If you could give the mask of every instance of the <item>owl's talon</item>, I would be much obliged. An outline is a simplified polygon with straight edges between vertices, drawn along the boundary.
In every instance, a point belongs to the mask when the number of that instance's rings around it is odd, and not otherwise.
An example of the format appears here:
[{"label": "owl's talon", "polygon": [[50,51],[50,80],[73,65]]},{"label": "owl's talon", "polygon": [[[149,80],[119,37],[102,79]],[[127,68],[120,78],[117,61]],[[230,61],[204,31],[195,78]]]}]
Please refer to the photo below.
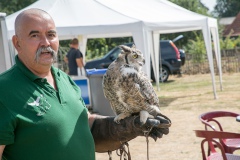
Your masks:
[{"label": "owl's talon", "polygon": [[115,123],[120,124],[120,120],[122,119],[118,119],[116,116],[114,119],[114,121]]},{"label": "owl's talon", "polygon": [[140,112],[140,121],[141,125],[144,125],[146,122],[148,118],[152,117],[147,111],[143,110],[141,111]]},{"label": "owl's talon", "polygon": [[120,120],[116,120],[115,123],[120,124]]}]

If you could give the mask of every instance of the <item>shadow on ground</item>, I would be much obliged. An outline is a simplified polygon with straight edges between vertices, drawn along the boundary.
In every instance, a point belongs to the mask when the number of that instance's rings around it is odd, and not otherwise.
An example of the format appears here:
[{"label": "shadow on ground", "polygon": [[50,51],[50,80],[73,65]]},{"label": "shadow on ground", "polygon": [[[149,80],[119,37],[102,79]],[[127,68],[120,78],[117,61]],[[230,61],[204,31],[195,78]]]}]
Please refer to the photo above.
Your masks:
[{"label": "shadow on ground", "polygon": [[168,107],[170,103],[178,99],[178,97],[170,98],[158,97],[159,99],[159,103],[161,107]]}]

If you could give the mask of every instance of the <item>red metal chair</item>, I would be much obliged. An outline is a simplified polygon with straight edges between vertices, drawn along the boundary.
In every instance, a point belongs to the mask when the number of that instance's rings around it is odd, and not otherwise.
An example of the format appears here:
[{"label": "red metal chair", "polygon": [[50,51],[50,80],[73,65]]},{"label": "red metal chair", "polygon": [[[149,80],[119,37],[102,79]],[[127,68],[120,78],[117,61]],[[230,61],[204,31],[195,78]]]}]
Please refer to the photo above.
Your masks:
[{"label": "red metal chair", "polygon": [[[225,117],[234,117],[236,121],[237,116],[239,116],[240,114],[235,113],[226,111],[214,111],[212,112],[208,112],[203,114],[199,116],[200,121],[205,125],[205,130],[209,130],[209,128],[214,131],[224,131],[222,126],[221,126],[220,122],[216,120],[216,118]],[[220,142],[224,148],[225,152],[228,153],[232,153],[236,150],[240,149],[240,137],[238,138],[233,139],[229,138],[226,138],[220,139]]]},{"label": "red metal chair", "polygon": [[[222,144],[215,140],[216,138],[221,139],[233,139],[240,138],[240,134],[236,133],[227,132],[219,131],[215,131],[199,130],[195,130],[195,134],[197,137],[201,137],[204,138],[201,143],[201,147],[202,155],[203,160],[238,160],[240,159],[240,155],[236,155],[228,153],[226,153]],[[210,147],[210,153],[207,157],[206,154],[206,149],[204,148],[206,141]],[[219,149],[220,150],[216,150],[214,146],[215,144]]]}]

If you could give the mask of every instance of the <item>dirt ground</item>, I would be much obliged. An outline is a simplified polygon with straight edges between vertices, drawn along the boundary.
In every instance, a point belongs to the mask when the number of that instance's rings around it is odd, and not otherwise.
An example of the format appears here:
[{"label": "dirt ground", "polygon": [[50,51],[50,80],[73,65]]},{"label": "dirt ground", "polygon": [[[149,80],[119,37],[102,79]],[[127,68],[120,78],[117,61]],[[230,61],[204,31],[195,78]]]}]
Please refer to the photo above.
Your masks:
[{"label": "dirt ground", "polygon": [[[202,159],[200,147],[201,138],[197,138],[194,133],[194,129],[205,129],[198,118],[199,115],[206,112],[219,110],[236,112],[239,113],[240,105],[240,73],[235,73],[233,74],[223,74],[223,91],[220,90],[220,85],[218,76],[215,77],[216,81],[217,99],[214,99],[210,74],[188,75],[183,75],[182,77],[172,76],[169,78],[169,82],[160,85],[160,91],[157,91],[160,100],[162,112],[171,118],[172,124],[169,134],[164,136],[156,141],[150,139],[149,144],[149,160],[200,160]],[[145,137],[138,137],[129,142],[130,149],[132,160],[147,160],[147,146]],[[219,119],[224,127],[225,131],[240,132],[240,122],[236,122],[234,118]],[[96,160],[108,160],[108,153],[96,153]],[[113,151],[113,160],[118,160],[120,159]]]}]

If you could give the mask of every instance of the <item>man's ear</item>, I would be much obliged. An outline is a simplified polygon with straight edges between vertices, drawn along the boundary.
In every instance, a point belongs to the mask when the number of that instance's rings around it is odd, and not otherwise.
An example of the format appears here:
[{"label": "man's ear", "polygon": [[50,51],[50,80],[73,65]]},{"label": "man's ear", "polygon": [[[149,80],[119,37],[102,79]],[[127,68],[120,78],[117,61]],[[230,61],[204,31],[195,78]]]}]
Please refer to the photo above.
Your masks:
[{"label": "man's ear", "polygon": [[15,34],[12,38],[12,42],[17,51],[20,52],[21,49],[18,38]]}]

